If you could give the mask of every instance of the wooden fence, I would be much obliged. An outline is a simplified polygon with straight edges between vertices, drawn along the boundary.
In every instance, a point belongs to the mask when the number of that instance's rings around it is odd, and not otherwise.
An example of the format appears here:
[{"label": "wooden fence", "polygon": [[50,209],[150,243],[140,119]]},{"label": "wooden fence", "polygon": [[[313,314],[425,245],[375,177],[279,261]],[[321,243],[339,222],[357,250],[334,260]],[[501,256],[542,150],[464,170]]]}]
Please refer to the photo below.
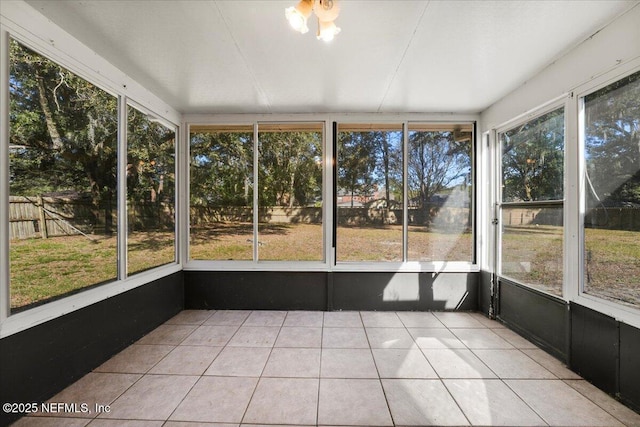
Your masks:
[{"label": "wooden fence", "polygon": [[10,239],[44,238],[80,234],[81,231],[85,233],[91,232],[94,221],[90,203],[82,199],[73,199],[67,198],[10,196],[9,205],[9,231]]},{"label": "wooden fence", "polygon": [[[67,197],[35,197],[10,196],[9,205],[9,233],[10,239],[44,238],[85,234],[96,234],[104,232],[105,217],[105,208],[95,210],[90,199],[86,197],[71,198]],[[139,202],[128,205],[128,216],[129,228],[136,231],[143,230],[172,229],[174,225],[174,208],[165,204]],[[114,209],[113,213],[114,227],[117,214]]]}]

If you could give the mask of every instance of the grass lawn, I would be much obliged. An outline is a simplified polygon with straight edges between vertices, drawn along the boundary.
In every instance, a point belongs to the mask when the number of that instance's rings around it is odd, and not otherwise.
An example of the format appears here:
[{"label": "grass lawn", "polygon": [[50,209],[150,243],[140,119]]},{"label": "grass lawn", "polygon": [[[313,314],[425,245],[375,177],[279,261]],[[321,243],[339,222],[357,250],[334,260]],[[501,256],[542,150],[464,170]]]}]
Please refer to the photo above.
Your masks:
[{"label": "grass lawn", "polygon": [[[117,239],[115,235],[111,237],[99,236],[92,236],[92,241],[83,236],[70,236],[41,239],[14,240],[10,242],[10,275],[11,285],[10,292],[12,309],[17,308],[63,295],[98,284],[115,280],[117,276]],[[129,236],[128,269],[130,275],[150,268],[174,261],[173,233],[153,232],[155,233],[134,233]]]},{"label": "grass lawn", "polygon": [[[115,280],[117,272],[116,237],[94,237],[95,243],[82,236],[10,241],[11,295],[11,308],[17,308],[66,294],[101,283]],[[594,295],[629,304],[640,305],[640,232],[587,229],[587,258],[585,291]],[[562,237],[560,228],[550,227],[506,227],[503,242],[503,268],[506,276],[560,296],[562,285]],[[281,261],[321,261],[323,257],[322,227],[317,224],[259,224],[259,259]],[[338,227],[338,261],[401,261],[402,235],[400,226],[375,227]],[[213,226],[191,229],[191,260],[252,260],[252,224],[217,224]],[[470,233],[438,233],[411,226],[408,235],[410,261],[470,261],[472,256],[472,237]],[[174,233],[148,233],[134,233],[129,236],[128,270],[131,274],[174,261]]]}]

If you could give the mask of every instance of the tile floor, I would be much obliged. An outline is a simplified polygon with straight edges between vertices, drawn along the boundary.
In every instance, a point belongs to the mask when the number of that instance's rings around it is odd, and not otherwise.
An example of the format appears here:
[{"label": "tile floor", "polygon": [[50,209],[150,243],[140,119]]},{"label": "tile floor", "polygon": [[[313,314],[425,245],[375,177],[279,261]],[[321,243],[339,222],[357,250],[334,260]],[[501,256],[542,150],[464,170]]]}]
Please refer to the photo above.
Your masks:
[{"label": "tile floor", "polygon": [[[628,409],[568,370],[557,360],[513,332],[476,313],[234,311],[184,311],[52,398],[50,402],[87,403],[92,413],[63,413],[58,416],[28,416],[18,421],[15,426],[97,426],[166,427],[286,425],[291,426],[424,426],[428,425],[449,426],[640,426],[640,415]],[[96,413],[94,404],[108,405],[110,410]]]}]

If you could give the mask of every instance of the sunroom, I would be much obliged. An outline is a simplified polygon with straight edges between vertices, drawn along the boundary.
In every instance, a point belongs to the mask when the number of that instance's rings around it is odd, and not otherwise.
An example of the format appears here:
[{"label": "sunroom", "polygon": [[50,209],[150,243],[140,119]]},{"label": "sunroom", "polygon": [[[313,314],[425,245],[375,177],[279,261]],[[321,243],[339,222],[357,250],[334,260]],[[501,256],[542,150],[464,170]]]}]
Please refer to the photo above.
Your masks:
[{"label": "sunroom", "polygon": [[191,422],[234,425],[640,425],[640,139],[640,1],[363,1],[359,0],[153,1],[7,0],[0,8],[0,190],[0,385],[1,425],[187,425]]}]

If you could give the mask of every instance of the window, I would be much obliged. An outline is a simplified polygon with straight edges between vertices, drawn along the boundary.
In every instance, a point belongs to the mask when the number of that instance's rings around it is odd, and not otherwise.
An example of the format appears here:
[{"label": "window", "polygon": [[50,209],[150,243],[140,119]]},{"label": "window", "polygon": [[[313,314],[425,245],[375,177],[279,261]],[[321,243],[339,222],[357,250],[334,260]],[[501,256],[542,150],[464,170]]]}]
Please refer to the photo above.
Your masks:
[{"label": "window", "polygon": [[253,126],[192,126],[190,130],[190,257],[194,260],[253,260]]},{"label": "window", "polygon": [[337,153],[337,243],[336,252],[338,261],[403,261],[403,229],[402,222],[404,205],[403,186],[403,125],[340,124],[338,128]]},{"label": "window", "polygon": [[339,124],[337,146],[337,234],[336,250],[338,262],[370,261],[375,262],[435,262],[442,261],[473,262],[473,187],[472,180],[473,124],[411,123],[407,125],[407,139],[405,144],[404,124]]},{"label": "window", "polygon": [[324,260],[322,215],[323,163],[323,123],[303,124],[260,124],[258,135],[259,144],[258,163],[258,244],[257,251],[259,260],[295,261],[320,261]]},{"label": "window", "polygon": [[12,311],[21,310],[102,283],[117,280],[117,139],[118,119],[116,98],[64,68],[15,41],[10,42],[10,75],[9,79],[10,107],[9,185],[10,189],[10,290]]},{"label": "window", "polygon": [[[323,210],[323,123],[261,123],[258,127],[258,146],[254,148],[253,125],[229,126],[191,126],[190,204],[191,208],[190,255],[192,260],[275,261],[324,261],[322,208]],[[254,196],[254,181],[258,190]]]},{"label": "window", "polygon": [[128,257],[128,275],[175,261],[175,130],[164,125],[157,120],[135,108],[128,106],[127,167]]},{"label": "window", "polygon": [[558,296],[562,296],[563,271],[564,147],[564,108],[560,108],[499,133],[498,138],[501,145],[501,165],[502,169],[500,215],[501,227],[500,274],[521,283]]},{"label": "window", "polygon": [[635,307],[640,306],[640,71],[583,97],[584,179],[585,183],[584,250],[584,293]]},{"label": "window", "polygon": [[472,125],[415,124],[409,124],[409,134],[407,164],[408,198],[408,261],[462,261],[473,262],[472,220],[473,216],[472,195]]}]

